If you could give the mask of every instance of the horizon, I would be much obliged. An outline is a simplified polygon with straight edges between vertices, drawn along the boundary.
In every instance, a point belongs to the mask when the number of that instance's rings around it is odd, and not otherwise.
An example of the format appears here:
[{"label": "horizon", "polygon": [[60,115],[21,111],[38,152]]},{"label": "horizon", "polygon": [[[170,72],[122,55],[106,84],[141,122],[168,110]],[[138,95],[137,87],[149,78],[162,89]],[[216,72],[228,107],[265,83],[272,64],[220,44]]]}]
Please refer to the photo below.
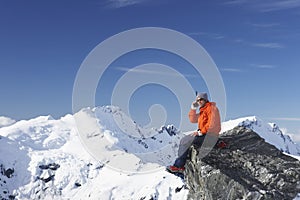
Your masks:
[{"label": "horizon", "polygon": [[[230,119],[223,121],[222,122],[222,129],[221,133],[228,131],[228,124],[232,123],[238,120],[242,121],[249,120],[257,120],[262,122],[264,127],[266,125],[274,126],[271,124],[274,124],[278,126],[278,124],[268,121],[263,120],[257,116],[241,116],[241,117]],[[30,120],[36,119],[42,117],[49,117],[54,119],[55,120],[59,120],[66,117],[66,116],[71,115],[73,116],[73,113],[68,113],[64,115],[59,117],[60,118],[54,118],[50,115],[42,115],[34,117],[29,119],[25,119],[19,120],[17,121],[11,118],[3,116],[0,116],[0,128],[4,127],[8,127],[20,121],[25,120],[25,121]],[[95,109],[104,107],[108,106],[112,106],[110,105],[99,106],[92,108],[82,108],[79,112],[86,109]],[[172,124],[164,124],[160,127],[147,127],[146,128],[155,129],[159,129],[163,126],[174,125]],[[287,135],[291,137],[291,135],[286,133],[284,129],[282,129],[279,125],[279,128],[285,136],[286,135]],[[291,138],[293,141],[294,142],[300,147],[300,143],[296,141]],[[182,132],[185,132],[183,131],[182,131],[175,126],[175,128]],[[145,128],[145,127],[141,126],[140,124],[136,124],[139,126]],[[123,112],[122,110],[121,108],[121,112]],[[123,113],[123,114],[127,115],[124,113]],[[132,119],[131,119],[131,120],[135,121]]]},{"label": "horizon", "polygon": [[[210,2],[156,1],[145,0],[137,1],[106,0],[101,2],[67,1],[63,2],[57,1],[46,2],[30,1],[1,1],[0,12],[0,66],[2,70],[0,75],[1,95],[0,116],[5,116],[16,120],[29,119],[43,115],[50,115],[56,118],[72,113],[72,96],[76,76],[80,67],[91,51],[102,42],[115,35],[128,30],[144,27],[159,27],[174,30],[184,34],[196,41],[203,47],[215,63],[224,83],[226,94],[226,121],[247,116],[257,116],[266,122],[275,123],[296,142],[300,143],[300,134],[299,77],[300,26],[298,20],[300,13],[300,0],[283,3],[279,0],[271,1],[234,1],[230,0]],[[110,105],[112,92],[117,81],[129,71],[139,77],[146,74],[154,77],[158,75],[148,70],[132,70],[137,66],[149,63],[157,63],[171,67],[181,73],[191,85],[194,91],[211,93],[204,79],[189,62],[169,52],[151,49],[144,49],[131,52],[121,56],[108,67],[98,84],[95,99],[95,106]],[[148,115],[149,109],[158,113],[155,116],[166,118],[166,123],[178,125],[181,119],[188,116],[181,112],[179,104],[181,100],[176,99],[176,94],[167,87],[156,84],[147,84],[137,89],[129,99],[130,116],[141,125],[148,125],[152,117]],[[175,79],[172,74],[163,74],[161,70],[160,76],[164,75],[171,79]],[[183,105],[188,108],[194,99],[187,95],[191,103]]]}]

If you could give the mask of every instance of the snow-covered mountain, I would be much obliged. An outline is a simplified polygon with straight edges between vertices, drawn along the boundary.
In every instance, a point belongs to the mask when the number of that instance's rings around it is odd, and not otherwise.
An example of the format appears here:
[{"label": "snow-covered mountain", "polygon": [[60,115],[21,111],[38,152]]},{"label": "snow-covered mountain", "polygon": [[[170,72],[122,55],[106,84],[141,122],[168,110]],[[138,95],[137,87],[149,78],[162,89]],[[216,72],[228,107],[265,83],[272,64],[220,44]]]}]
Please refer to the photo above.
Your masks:
[{"label": "snow-covered mountain", "polygon": [[246,117],[233,120],[230,120],[222,123],[222,128],[221,132],[224,132],[233,128],[238,125],[241,126],[251,129],[256,132],[263,138],[265,139],[265,141],[273,145],[283,152],[293,155],[298,156],[300,156],[300,146],[298,145],[294,142],[292,140],[288,135],[284,135],[283,133],[278,126],[274,123],[267,123],[255,116],[250,116],[252,117]]},{"label": "snow-covered mountain", "polygon": [[[104,162],[100,162],[91,156],[83,146],[80,139],[73,115],[66,115],[60,119],[56,120],[49,116],[43,116],[28,120],[19,121],[10,126],[7,126],[0,129],[0,195],[1,199],[52,199],[148,199],[154,198],[159,199],[185,199],[188,191],[182,187],[183,183],[181,179],[166,172],[162,166],[157,167],[161,160],[158,158],[154,166],[158,169],[150,173],[123,173],[112,169],[109,164],[110,160]],[[106,149],[107,158],[114,158],[116,151],[113,146],[121,145],[117,148],[128,148],[128,151],[137,151],[138,145],[141,150],[144,149],[146,144],[150,148],[154,148],[155,140],[157,144],[156,147],[165,142],[173,142],[176,129],[171,126],[157,130],[156,135],[146,143],[135,138],[123,135],[114,125],[112,115],[122,116],[128,124],[128,129],[135,129],[145,134],[148,133],[143,129],[138,127],[134,122],[129,120],[121,111],[114,107],[103,107],[96,109],[84,109],[77,114],[86,116],[95,117],[92,113],[97,115],[97,120],[103,129],[102,133],[93,133],[93,137],[103,136],[115,140],[110,149]],[[172,156],[166,156],[165,164],[170,163],[176,153],[174,149]],[[124,151],[123,150],[124,157],[129,157],[134,155]],[[145,163],[139,162],[141,168]],[[119,140],[122,144],[115,142]]]},{"label": "snow-covered mountain", "polygon": [[[119,108],[110,106],[91,109],[86,108],[74,115],[67,115],[59,119],[54,119],[50,116],[43,116],[28,120],[18,121],[0,128],[0,199],[138,199],[187,199],[188,190],[183,187],[184,183],[181,179],[166,172],[163,167],[170,164],[176,159],[176,151],[182,134],[173,126],[168,126],[157,129],[145,129],[139,126],[122,112]],[[287,136],[283,135],[279,128],[273,124],[267,124],[255,117],[248,117],[222,123],[222,132],[239,125],[247,126],[260,134],[268,142],[287,153],[300,155],[299,147]],[[118,159],[130,159],[135,161],[128,165],[132,170],[126,173],[122,167],[115,169]],[[79,137],[78,129],[84,128],[86,136]],[[116,125],[114,118],[118,118],[123,124],[122,128]],[[99,159],[95,153],[90,154],[93,149],[101,152]],[[124,128],[133,134],[129,135],[124,132]],[[110,143],[100,143],[104,140]],[[84,145],[90,145],[87,150]],[[78,119],[82,120],[78,126]],[[136,164],[133,169],[132,163]]]},{"label": "snow-covered mountain", "polygon": [[176,149],[177,149],[180,138],[175,127],[171,125],[157,129],[146,129],[139,126],[130,118],[123,113],[118,107],[109,106],[92,109],[84,109],[74,115],[79,132],[84,145],[88,147],[88,151],[98,160],[103,163],[107,163],[110,167],[123,172],[135,172],[143,173],[158,170],[164,166],[172,164],[173,160],[177,153]]}]

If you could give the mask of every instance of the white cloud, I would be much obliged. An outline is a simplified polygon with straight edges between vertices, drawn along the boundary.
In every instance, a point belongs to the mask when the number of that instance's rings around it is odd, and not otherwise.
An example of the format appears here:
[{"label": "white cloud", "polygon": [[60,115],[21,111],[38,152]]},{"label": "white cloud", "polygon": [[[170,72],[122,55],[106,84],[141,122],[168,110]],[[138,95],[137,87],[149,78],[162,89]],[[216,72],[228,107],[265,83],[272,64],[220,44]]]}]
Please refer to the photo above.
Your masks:
[{"label": "white cloud", "polygon": [[224,2],[224,4],[231,5],[236,5],[248,3],[248,0],[229,0],[231,1]]},{"label": "white cloud", "polygon": [[286,121],[300,121],[300,118],[295,118],[284,117],[280,118],[269,118],[273,120]]},{"label": "white cloud", "polygon": [[300,0],[263,0],[265,1],[257,0],[231,0],[224,3],[222,3],[226,5],[237,6],[242,6],[261,12],[268,12],[284,10],[291,9],[299,8],[300,6]]},{"label": "white cloud", "polygon": [[284,47],[284,46],[278,43],[256,43],[252,44],[252,46],[266,48],[279,49]]},{"label": "white cloud", "polygon": [[299,8],[300,6],[300,0],[283,0],[285,1],[280,0],[276,0],[276,1],[273,0],[271,1],[264,2],[262,1],[259,6],[259,10],[263,12],[267,12],[283,10],[290,9]]},{"label": "white cloud", "polygon": [[224,35],[216,33],[200,32],[191,32],[186,34],[189,34],[187,35],[194,36],[203,36],[207,37],[211,39],[219,40],[220,39],[224,39],[225,37]]},{"label": "white cloud", "polygon": [[171,76],[178,77],[179,75],[183,75],[184,77],[195,78],[199,78],[200,75],[187,74],[183,74],[178,72],[179,73],[168,73],[161,71],[156,71],[144,69],[127,68],[125,67],[117,67],[114,69],[121,71],[129,72],[134,73],[138,73],[149,74],[158,75]]},{"label": "white cloud", "polygon": [[252,26],[260,28],[270,28],[281,25],[278,23],[264,23],[258,24],[254,23],[250,25],[252,25]]},{"label": "white cloud", "polygon": [[242,70],[235,68],[222,68],[219,70],[223,71],[228,72],[242,72]]},{"label": "white cloud", "polygon": [[[279,49],[284,48],[284,45],[274,42],[264,43],[254,42],[250,42],[244,39],[240,38],[235,39],[231,39],[228,37],[221,34],[216,33],[200,32],[191,32],[186,34],[193,36],[201,36],[216,40],[225,39],[231,40],[232,42],[239,43],[239,44],[251,46],[264,48]],[[280,24],[253,24],[251,25],[269,27],[275,26]]]},{"label": "white cloud", "polygon": [[0,128],[3,127],[8,126],[16,122],[15,121],[15,120],[12,119],[7,117],[1,116],[0,117]]},{"label": "white cloud", "polygon": [[239,38],[231,40],[236,43],[238,43],[242,45],[245,45],[254,47],[265,48],[276,49],[280,49],[284,48],[284,45],[275,42],[265,43],[251,42],[244,39]]},{"label": "white cloud", "polygon": [[273,69],[277,67],[273,65],[263,64],[252,64],[253,67],[264,69]]},{"label": "white cloud", "polygon": [[162,75],[162,73],[158,71],[155,71],[143,69],[136,69],[134,68],[130,69],[132,68],[120,67],[116,67],[115,69],[119,70],[120,71],[131,72],[136,73],[151,74],[158,74]]},{"label": "white cloud", "polygon": [[149,0],[109,0],[107,1],[108,7],[114,8],[118,8],[130,6],[143,3]]}]

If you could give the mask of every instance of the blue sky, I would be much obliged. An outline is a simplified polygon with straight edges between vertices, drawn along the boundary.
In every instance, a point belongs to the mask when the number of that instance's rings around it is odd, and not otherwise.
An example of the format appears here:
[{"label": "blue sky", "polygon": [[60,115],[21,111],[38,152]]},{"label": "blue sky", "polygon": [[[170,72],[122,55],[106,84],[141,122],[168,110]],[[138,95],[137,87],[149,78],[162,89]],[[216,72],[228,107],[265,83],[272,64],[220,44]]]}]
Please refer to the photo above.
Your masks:
[{"label": "blue sky", "polygon": [[[201,44],[211,56],[221,73],[225,86],[227,98],[227,119],[251,115],[256,115],[264,120],[276,123],[290,133],[295,133],[300,142],[300,108],[299,103],[300,69],[299,65],[300,39],[300,0],[289,0],[285,1],[273,0],[260,1],[254,0],[197,1],[169,0],[139,0],[47,1],[29,1],[0,0],[0,87],[1,93],[0,115],[10,117],[18,120],[31,118],[36,116],[49,114],[56,118],[72,112],[72,95],[73,85],[78,69],[85,58],[93,48],[106,39],[120,32],[139,27],[160,27],[172,29],[186,34]],[[189,65],[186,62],[164,52],[147,50],[122,57],[114,62],[107,72],[97,93],[96,100],[97,104],[104,105],[109,103],[110,91],[116,80],[130,68],[140,64],[152,62],[162,63],[170,66]],[[166,110],[172,114],[168,121],[176,124],[178,120],[175,116],[181,113],[175,109],[177,103],[167,89],[155,85],[142,88],[132,96],[136,99],[132,104],[132,113],[140,124],[147,123],[148,117],[142,117],[152,103],[159,103],[165,105]],[[188,79],[196,91],[207,90],[202,78],[191,69],[184,68],[181,73],[188,75]]]}]

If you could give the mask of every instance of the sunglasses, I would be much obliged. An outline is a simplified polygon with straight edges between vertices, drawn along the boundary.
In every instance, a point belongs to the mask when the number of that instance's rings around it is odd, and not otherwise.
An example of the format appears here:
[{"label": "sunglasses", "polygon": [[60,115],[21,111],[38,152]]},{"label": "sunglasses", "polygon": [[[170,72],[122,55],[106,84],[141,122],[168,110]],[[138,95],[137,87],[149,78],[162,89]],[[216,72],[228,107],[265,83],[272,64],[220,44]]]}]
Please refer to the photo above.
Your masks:
[{"label": "sunglasses", "polygon": [[202,98],[201,99],[197,99],[198,103],[199,102],[203,100],[206,100]]}]

